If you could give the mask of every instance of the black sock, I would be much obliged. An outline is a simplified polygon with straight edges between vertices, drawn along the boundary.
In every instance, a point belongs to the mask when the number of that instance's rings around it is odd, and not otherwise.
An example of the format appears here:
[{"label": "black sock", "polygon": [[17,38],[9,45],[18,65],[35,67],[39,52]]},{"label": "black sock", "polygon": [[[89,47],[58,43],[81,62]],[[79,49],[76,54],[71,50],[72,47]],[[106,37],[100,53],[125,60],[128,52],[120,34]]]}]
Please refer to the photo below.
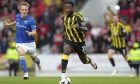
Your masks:
[{"label": "black sock", "polygon": [[131,61],[129,60],[127,61],[130,68],[132,68]]},{"label": "black sock", "polygon": [[62,59],[62,73],[65,73],[66,71],[67,66],[68,62],[68,60],[66,60]]},{"label": "black sock", "polygon": [[111,58],[109,59],[113,67],[115,67],[115,63],[113,58]]},{"label": "black sock", "polygon": [[139,65],[136,69],[136,75],[139,76]]}]

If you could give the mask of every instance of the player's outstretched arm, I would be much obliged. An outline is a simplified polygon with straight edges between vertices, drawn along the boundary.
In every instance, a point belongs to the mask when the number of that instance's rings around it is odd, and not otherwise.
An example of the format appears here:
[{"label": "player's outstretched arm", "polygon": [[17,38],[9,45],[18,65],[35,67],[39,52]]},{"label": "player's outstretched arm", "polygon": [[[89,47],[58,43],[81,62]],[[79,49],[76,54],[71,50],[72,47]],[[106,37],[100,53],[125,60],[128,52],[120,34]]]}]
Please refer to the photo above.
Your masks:
[{"label": "player's outstretched arm", "polygon": [[9,26],[17,24],[16,23],[16,21],[10,22],[5,21],[4,24],[5,26]]}]

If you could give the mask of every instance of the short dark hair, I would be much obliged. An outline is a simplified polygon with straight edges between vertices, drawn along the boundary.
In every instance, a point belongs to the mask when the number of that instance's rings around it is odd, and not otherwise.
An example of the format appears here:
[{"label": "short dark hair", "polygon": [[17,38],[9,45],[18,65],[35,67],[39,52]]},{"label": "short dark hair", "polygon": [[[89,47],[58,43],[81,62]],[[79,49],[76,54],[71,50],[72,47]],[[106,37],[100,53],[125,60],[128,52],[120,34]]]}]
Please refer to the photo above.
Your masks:
[{"label": "short dark hair", "polygon": [[73,7],[74,7],[74,3],[72,1],[68,1],[64,4],[69,4]]}]

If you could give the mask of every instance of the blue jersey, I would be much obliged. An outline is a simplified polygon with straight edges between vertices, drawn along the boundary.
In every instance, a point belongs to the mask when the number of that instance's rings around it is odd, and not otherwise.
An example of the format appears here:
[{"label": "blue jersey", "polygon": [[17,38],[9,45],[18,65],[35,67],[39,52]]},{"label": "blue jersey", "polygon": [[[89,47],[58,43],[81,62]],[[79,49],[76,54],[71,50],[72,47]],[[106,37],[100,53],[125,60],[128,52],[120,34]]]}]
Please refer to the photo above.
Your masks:
[{"label": "blue jersey", "polygon": [[25,32],[27,31],[31,32],[31,31],[36,29],[36,26],[34,18],[30,16],[29,15],[24,18],[22,18],[20,14],[17,14],[16,17],[16,43],[25,43],[34,42],[34,37],[32,36],[27,36],[29,35]]}]

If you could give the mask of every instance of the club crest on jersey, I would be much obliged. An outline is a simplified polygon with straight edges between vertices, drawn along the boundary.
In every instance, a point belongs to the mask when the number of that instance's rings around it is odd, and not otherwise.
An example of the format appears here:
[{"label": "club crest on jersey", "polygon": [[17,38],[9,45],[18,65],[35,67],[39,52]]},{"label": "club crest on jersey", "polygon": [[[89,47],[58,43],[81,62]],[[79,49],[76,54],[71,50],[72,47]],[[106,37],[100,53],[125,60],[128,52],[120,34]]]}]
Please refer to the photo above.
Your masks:
[{"label": "club crest on jersey", "polygon": [[18,28],[26,28],[26,26],[22,25],[20,25],[17,21],[16,26]]},{"label": "club crest on jersey", "polygon": [[29,22],[26,20],[23,22],[26,24]]}]

